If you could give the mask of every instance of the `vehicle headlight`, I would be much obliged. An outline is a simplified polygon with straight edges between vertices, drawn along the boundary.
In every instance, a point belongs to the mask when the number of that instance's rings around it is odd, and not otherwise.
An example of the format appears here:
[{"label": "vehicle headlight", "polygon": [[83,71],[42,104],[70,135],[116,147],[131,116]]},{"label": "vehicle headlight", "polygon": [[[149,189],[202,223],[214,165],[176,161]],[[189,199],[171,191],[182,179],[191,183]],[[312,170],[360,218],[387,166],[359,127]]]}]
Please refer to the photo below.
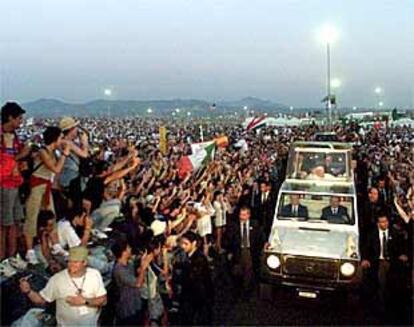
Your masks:
[{"label": "vehicle headlight", "polygon": [[269,268],[273,269],[277,269],[280,265],[280,259],[275,255],[269,255],[266,260],[266,262]]},{"label": "vehicle headlight", "polygon": [[352,263],[346,262],[348,263],[344,263],[340,266],[340,270],[341,274],[347,277],[352,276],[355,272],[356,268],[355,267]]}]

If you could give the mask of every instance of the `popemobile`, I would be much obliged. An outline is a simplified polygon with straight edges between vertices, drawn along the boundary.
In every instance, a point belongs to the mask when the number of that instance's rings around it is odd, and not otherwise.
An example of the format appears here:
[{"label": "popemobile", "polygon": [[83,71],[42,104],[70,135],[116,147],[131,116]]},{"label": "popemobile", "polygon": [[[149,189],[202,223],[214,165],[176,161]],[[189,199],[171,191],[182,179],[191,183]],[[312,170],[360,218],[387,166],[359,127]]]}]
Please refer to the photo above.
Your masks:
[{"label": "popemobile", "polygon": [[355,184],[351,162],[352,148],[350,144],[334,142],[296,142],[292,145],[289,155],[287,174],[278,195],[274,219],[270,235],[262,256],[260,296],[269,296],[270,292],[276,285],[292,287],[300,297],[316,298],[324,291],[348,290],[356,287],[360,281],[360,269],[359,234]]}]

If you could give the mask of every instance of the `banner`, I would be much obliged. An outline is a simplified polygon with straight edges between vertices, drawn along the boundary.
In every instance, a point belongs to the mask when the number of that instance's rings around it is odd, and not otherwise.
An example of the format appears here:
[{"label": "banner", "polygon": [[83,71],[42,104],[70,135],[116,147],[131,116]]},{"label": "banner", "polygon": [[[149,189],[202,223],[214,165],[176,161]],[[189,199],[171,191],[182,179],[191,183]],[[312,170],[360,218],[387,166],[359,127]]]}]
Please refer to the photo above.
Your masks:
[{"label": "banner", "polygon": [[168,150],[167,137],[167,130],[165,126],[160,126],[159,131],[159,136],[160,142],[159,146],[160,152],[164,155],[166,155]]}]

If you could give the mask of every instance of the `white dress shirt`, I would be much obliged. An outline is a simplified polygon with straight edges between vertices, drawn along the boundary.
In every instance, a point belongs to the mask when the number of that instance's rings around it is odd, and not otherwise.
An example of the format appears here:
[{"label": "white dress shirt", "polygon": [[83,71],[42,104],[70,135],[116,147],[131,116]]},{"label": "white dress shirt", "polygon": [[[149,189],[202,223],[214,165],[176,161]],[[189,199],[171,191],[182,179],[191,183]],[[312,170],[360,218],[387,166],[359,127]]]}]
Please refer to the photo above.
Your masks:
[{"label": "white dress shirt", "polygon": [[[383,233],[385,232],[386,237],[387,241],[388,244],[389,240],[389,231],[388,229],[384,231],[385,230],[378,229],[380,242],[380,258],[378,259],[382,260],[384,259],[383,254]],[[389,247],[388,250],[389,252]]]},{"label": "white dress shirt", "polygon": [[240,222],[241,242],[241,247],[244,248],[243,239],[243,234],[244,226],[246,223],[247,235],[247,242],[248,246],[246,247],[250,248],[250,221],[248,220],[246,221],[242,221]]}]

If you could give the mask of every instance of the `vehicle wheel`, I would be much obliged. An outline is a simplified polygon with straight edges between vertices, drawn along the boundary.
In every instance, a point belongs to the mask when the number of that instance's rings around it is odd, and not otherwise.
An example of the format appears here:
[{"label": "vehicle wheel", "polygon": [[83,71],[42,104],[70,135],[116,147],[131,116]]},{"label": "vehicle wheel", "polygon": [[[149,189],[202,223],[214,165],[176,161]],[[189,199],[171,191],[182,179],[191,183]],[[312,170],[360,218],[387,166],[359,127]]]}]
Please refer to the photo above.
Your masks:
[{"label": "vehicle wheel", "polygon": [[273,293],[274,289],[272,285],[264,283],[260,283],[259,286],[259,296],[261,300],[272,300],[273,296]]}]

